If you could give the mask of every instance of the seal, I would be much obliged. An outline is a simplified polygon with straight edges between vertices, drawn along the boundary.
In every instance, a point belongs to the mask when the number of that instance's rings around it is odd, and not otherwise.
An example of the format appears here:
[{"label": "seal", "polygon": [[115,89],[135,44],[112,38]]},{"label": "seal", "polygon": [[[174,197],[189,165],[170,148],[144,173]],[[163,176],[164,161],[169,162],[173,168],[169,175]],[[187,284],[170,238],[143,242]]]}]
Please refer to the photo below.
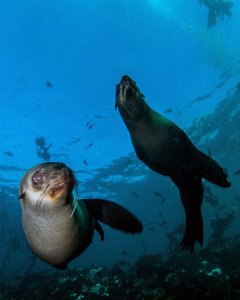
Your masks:
[{"label": "seal", "polygon": [[115,109],[118,109],[123,120],[130,134],[133,146],[139,159],[155,172],[170,177],[174,184],[178,187],[186,215],[186,224],[185,233],[181,245],[184,249],[188,250],[192,253],[194,249],[194,243],[196,242],[203,246],[203,223],[201,211],[201,206],[203,199],[203,190],[202,178],[222,187],[229,187],[230,183],[227,180],[227,172],[214,160],[196,148],[185,133],[174,123],[149,107],[135,82],[129,77],[125,75],[122,78],[120,83],[116,85],[116,96]]},{"label": "seal", "polygon": [[59,269],[67,269],[67,263],[77,257],[89,246],[92,240],[95,228],[99,233],[103,242],[104,234],[98,220],[108,225],[113,228],[134,234],[142,231],[143,227],[136,217],[123,207],[110,201],[101,199],[92,199],[78,200],[74,199],[72,191],[76,183],[73,172],[62,163],[59,162],[39,164],[28,170],[21,180],[19,188],[19,199],[21,200],[22,214],[22,223],[25,234],[32,251],[41,259],[52,266]]}]

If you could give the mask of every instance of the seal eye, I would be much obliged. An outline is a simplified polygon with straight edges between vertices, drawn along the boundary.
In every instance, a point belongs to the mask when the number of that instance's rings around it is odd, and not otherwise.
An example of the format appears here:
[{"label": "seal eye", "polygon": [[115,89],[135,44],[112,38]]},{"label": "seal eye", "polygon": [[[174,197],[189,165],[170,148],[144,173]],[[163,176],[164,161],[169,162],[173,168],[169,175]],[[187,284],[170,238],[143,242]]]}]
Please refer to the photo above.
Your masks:
[{"label": "seal eye", "polygon": [[43,181],[43,173],[38,172],[34,174],[32,178],[33,182],[33,183],[37,184],[41,184]]},{"label": "seal eye", "polygon": [[120,88],[118,83],[115,88],[115,92],[118,93],[120,92]]}]

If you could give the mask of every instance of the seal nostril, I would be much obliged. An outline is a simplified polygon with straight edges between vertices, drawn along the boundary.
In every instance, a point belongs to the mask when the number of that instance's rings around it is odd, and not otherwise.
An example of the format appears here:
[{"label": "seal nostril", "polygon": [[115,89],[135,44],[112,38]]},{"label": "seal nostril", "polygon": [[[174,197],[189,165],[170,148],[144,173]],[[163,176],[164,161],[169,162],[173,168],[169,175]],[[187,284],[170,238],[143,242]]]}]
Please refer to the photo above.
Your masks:
[{"label": "seal nostril", "polygon": [[43,173],[38,172],[34,174],[32,178],[33,183],[37,184],[41,184],[43,181]]}]

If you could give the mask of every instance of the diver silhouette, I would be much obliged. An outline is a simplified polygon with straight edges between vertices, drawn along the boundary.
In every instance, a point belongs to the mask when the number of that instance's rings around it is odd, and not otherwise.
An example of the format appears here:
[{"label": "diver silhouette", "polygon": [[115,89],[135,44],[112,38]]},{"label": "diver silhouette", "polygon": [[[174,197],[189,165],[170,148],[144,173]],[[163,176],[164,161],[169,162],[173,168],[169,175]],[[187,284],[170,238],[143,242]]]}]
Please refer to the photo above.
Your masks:
[{"label": "diver silhouette", "polygon": [[227,15],[229,19],[232,15],[232,11],[231,13],[230,8],[232,8],[233,4],[234,3],[230,1],[218,0],[199,0],[200,6],[202,3],[207,6],[209,10],[208,17],[208,23],[207,28],[211,29],[210,28],[216,25],[216,17],[218,17],[222,20],[224,20],[224,16]]},{"label": "diver silhouette", "polygon": [[35,143],[38,147],[37,148],[37,153],[38,157],[42,159],[47,162],[49,162],[50,158],[51,158],[51,154],[48,151],[48,149],[52,146],[52,142],[48,147],[44,146],[46,145],[44,137],[36,137],[35,139]]}]

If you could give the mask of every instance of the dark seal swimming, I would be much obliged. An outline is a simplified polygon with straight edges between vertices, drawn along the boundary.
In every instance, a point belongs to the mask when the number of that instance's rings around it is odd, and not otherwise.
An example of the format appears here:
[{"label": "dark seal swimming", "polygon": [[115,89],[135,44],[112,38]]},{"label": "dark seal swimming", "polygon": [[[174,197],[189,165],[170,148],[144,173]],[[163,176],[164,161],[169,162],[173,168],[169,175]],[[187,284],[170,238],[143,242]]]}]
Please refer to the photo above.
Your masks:
[{"label": "dark seal swimming", "polygon": [[201,211],[204,190],[202,182],[202,178],[222,187],[229,187],[230,183],[227,180],[227,175],[224,169],[214,160],[196,148],[186,134],[174,123],[149,107],[135,82],[129,77],[125,75],[122,78],[120,83],[116,85],[116,99],[115,108],[118,108],[121,116],[130,134],[131,139],[138,158],[154,171],[160,174],[170,177],[174,184],[178,187],[186,215],[186,222],[185,233],[181,245],[185,249],[189,250],[193,253],[195,241],[203,246],[203,223]]},{"label": "dark seal swimming", "polygon": [[42,260],[56,268],[61,269],[65,269],[68,263],[79,255],[89,246],[92,241],[94,229],[98,231],[103,242],[104,238],[104,233],[98,220],[114,228],[125,232],[134,234],[142,231],[143,227],[136,217],[127,210],[119,205],[107,200],[97,199],[92,199],[78,200],[74,199],[72,191],[76,183],[73,172],[62,163],[45,163],[37,165],[29,170],[23,177],[20,183],[19,192],[19,197],[21,201],[22,211],[22,225],[29,244],[33,252]]}]

